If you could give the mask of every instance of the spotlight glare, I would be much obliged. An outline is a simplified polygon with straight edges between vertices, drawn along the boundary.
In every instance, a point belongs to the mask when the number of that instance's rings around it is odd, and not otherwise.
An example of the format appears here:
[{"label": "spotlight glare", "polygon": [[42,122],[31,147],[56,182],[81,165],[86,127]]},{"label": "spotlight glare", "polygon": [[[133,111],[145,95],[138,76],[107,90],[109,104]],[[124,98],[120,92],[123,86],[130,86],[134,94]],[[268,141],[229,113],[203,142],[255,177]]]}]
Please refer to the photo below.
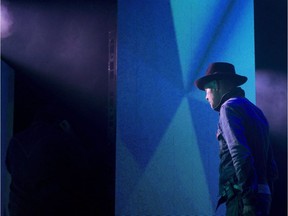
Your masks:
[{"label": "spotlight glare", "polygon": [[1,5],[0,10],[1,10],[0,14],[1,30],[1,39],[4,38],[6,38],[10,36],[12,32],[11,29],[13,23],[12,18],[9,12],[7,7],[1,3],[0,3]]}]

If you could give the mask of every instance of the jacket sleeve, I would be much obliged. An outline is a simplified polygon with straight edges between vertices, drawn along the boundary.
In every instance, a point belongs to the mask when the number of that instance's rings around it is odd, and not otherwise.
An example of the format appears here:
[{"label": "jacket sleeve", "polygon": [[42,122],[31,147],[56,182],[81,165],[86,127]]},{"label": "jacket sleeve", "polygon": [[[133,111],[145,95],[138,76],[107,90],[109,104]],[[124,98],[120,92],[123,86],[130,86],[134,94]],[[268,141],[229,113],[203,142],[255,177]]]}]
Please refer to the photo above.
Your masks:
[{"label": "jacket sleeve", "polygon": [[245,134],[245,120],[237,109],[225,104],[221,107],[220,114],[220,123],[222,126],[223,136],[227,143],[228,147],[233,163],[238,181],[238,184],[241,188],[243,204],[246,205],[254,205],[255,201],[255,193],[257,189],[257,178],[251,149],[247,142],[247,138]]}]

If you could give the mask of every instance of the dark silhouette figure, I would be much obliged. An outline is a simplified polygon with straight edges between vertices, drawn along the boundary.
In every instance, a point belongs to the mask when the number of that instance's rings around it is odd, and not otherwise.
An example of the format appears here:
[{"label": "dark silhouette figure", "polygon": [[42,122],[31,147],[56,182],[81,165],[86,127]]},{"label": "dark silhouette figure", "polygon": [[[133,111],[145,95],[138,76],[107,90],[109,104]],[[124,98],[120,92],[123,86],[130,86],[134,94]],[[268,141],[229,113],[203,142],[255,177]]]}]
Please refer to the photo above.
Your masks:
[{"label": "dark silhouette figure", "polygon": [[89,215],[88,189],[86,184],[87,180],[87,171],[88,163],[85,156],[85,151],[79,139],[74,132],[67,114],[60,109],[50,106],[47,108],[43,109],[37,114],[30,127],[15,135],[12,139],[8,148],[6,160],[7,168],[11,175],[11,179],[9,205],[10,216],[65,216],[63,215],[76,216]]}]

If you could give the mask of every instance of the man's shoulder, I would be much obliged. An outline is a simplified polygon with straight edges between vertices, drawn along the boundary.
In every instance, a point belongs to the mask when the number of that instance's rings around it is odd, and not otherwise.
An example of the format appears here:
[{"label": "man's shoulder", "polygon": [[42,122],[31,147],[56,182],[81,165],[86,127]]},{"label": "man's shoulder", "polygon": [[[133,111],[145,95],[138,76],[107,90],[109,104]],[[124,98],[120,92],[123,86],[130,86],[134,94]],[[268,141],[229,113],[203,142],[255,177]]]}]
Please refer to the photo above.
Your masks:
[{"label": "man's shoulder", "polygon": [[224,102],[222,106],[225,107],[235,106],[248,105],[252,104],[247,98],[243,97],[231,97],[233,98],[229,98],[228,100]]},{"label": "man's shoulder", "polygon": [[220,113],[224,114],[224,113],[228,114],[229,113],[236,113],[247,116],[247,115],[252,116],[256,115],[257,113],[257,116],[261,116],[261,118],[265,118],[263,113],[261,109],[251,102],[251,101],[244,97],[234,97],[236,98],[231,98],[228,100],[221,106]]},{"label": "man's shoulder", "polygon": [[249,110],[253,110],[258,109],[253,103],[246,98],[244,97],[234,97],[229,99],[223,103],[220,109],[220,113],[232,113],[230,112],[242,113],[242,114],[247,112]]}]

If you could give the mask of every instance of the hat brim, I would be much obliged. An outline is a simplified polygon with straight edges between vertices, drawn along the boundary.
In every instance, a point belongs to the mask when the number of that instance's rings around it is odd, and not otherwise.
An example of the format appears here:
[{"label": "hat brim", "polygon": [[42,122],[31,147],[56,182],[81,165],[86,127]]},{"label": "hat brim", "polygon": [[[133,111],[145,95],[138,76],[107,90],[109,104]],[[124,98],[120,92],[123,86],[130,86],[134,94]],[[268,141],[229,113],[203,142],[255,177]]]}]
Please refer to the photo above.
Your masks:
[{"label": "hat brim", "polygon": [[229,75],[225,74],[214,74],[210,75],[202,77],[195,81],[195,84],[199,89],[204,91],[205,90],[204,87],[206,84],[214,80],[221,80],[225,79],[226,80],[230,80],[234,82],[236,86],[239,86],[243,84],[247,81],[247,77],[236,74]]}]

